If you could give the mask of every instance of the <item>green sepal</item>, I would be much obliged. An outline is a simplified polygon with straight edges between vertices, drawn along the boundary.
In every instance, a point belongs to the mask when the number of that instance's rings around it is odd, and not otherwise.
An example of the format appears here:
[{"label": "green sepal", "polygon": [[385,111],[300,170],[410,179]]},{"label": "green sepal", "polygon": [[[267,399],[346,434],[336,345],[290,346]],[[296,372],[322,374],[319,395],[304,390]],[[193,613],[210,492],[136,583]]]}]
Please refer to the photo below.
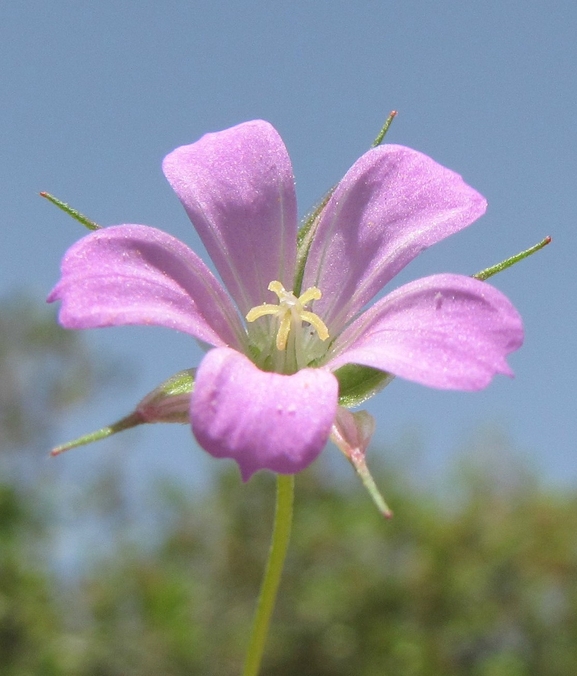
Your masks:
[{"label": "green sepal", "polygon": [[374,432],[375,426],[374,418],[366,411],[351,412],[339,406],[335,419],[330,437],[333,442],[351,463],[377,508],[384,517],[391,518],[393,514],[375,483],[366,463],[366,451]]},{"label": "green sepal", "polygon": [[397,114],[397,111],[393,110],[389,115],[379,133],[373,142],[371,147],[373,148],[377,147],[382,144],[383,141],[393,121]]},{"label": "green sepal", "polygon": [[177,373],[165,381],[140,401],[136,409],[145,422],[152,423],[156,422],[177,423],[189,423],[190,396],[193,391],[196,369],[188,369]]},{"label": "green sepal", "polygon": [[56,447],[51,452],[52,457],[64,452],[108,437],[125,430],[142,424],[162,422],[167,423],[189,423],[189,415],[190,397],[194,387],[196,369],[187,369],[176,374],[165,381],[142,399],[133,412],[116,422],[112,424]]},{"label": "green sepal", "polygon": [[393,513],[387,504],[383,496],[375,482],[366,464],[366,460],[364,454],[359,452],[352,452],[349,459],[355,471],[359,477],[373,502],[379,511],[385,518],[389,519],[393,517]]},{"label": "green sepal", "polygon": [[295,279],[293,287],[293,293],[298,297],[302,290],[302,284],[306,262],[320,219],[321,214],[329,201],[333,193],[337,186],[331,187],[319,202],[305,218],[297,234],[297,255]]},{"label": "green sepal", "polygon": [[547,245],[552,241],[552,237],[548,236],[541,241],[528,249],[505,260],[495,265],[485,269],[471,276],[481,281],[485,281],[492,276],[508,268],[538,251]]},{"label": "green sepal", "polygon": [[70,205],[60,200],[51,194],[44,191],[39,194],[83,225],[89,230],[93,231],[103,228],[101,226],[70,206]]},{"label": "green sepal", "polygon": [[56,447],[51,450],[50,455],[55,456],[67,451],[108,437],[125,430],[139,425],[145,422],[137,412],[134,412],[129,415],[114,423],[70,441]]},{"label": "green sepal", "polygon": [[336,370],[334,374],[339,383],[339,405],[347,408],[351,408],[360,405],[379,392],[393,380],[394,375],[371,367],[355,364],[348,364]]}]

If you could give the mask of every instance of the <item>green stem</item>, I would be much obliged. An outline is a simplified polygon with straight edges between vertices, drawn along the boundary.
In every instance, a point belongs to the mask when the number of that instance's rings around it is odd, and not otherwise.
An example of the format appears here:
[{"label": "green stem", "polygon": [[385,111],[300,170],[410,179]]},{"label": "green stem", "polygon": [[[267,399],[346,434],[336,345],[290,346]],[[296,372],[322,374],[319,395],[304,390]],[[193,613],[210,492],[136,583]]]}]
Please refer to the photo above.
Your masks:
[{"label": "green stem", "polygon": [[275,518],[269,555],[256,609],[249,646],[247,653],[243,672],[243,676],[258,676],[272,614],[281,577],[289,542],[292,522],[294,487],[294,476],[278,474]]}]

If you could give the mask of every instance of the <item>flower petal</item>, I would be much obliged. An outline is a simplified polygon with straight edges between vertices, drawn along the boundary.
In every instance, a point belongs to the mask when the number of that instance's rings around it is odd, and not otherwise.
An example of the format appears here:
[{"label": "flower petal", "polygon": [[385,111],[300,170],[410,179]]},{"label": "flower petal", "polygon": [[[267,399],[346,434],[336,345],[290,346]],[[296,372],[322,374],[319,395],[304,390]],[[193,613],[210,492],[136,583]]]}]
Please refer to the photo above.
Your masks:
[{"label": "flower petal", "polygon": [[244,315],[253,307],[272,297],[266,289],[272,280],[278,280],[288,289],[292,289],[296,254],[297,210],[292,167],[286,148],[276,130],[268,123],[259,120],[245,123],[223,131],[205,135],[196,143],[178,148],[165,158],[163,168],[166,177],[180,199],[229,291]]},{"label": "flower petal", "polygon": [[67,252],[61,266],[62,277],[48,298],[48,302],[61,300],[60,321],[65,328],[82,329],[118,325],[142,324],[163,326],[188,333],[213,346],[242,346],[244,333],[237,311],[222,286],[198,256],[179,240],[157,229],[140,225],[121,225],[98,230],[75,243]]},{"label": "flower petal", "polygon": [[303,287],[318,286],[324,295],[314,305],[314,312],[322,318],[333,336],[389,281],[422,250],[469,225],[485,212],[486,203],[483,197],[465,183],[459,175],[441,166],[425,155],[404,146],[384,145],[369,151],[357,161],[337,186],[322,215],[306,264]]},{"label": "flower petal", "polygon": [[284,474],[292,474],[301,471],[316,459],[327,442],[336,413],[338,390],[336,378],[328,371],[321,369],[304,369],[290,376],[261,371],[243,355],[227,348],[219,348],[210,351],[204,358],[198,370],[191,405],[191,419],[193,432],[200,445],[213,456],[231,458],[237,461],[244,481],[261,468]]},{"label": "flower petal", "polygon": [[492,286],[472,278],[458,275],[434,275],[405,285],[385,297],[351,324],[336,341],[329,366],[333,370],[349,362],[371,366],[428,386],[444,389],[476,390],[485,387],[496,373],[513,375],[505,360],[506,355],[520,347],[523,340],[523,330],[520,316],[506,297]]}]

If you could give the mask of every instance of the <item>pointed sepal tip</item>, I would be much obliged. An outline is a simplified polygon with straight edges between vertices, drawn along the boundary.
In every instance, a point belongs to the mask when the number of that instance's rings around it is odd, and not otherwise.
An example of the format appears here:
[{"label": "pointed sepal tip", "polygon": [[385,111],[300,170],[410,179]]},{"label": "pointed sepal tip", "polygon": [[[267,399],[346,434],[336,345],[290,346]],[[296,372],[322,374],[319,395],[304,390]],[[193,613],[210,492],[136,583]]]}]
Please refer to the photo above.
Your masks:
[{"label": "pointed sepal tip", "polygon": [[112,424],[82,436],[74,440],[65,443],[56,447],[50,452],[50,456],[54,457],[64,452],[108,437],[112,435],[130,428],[137,426],[146,422],[139,412],[135,412]]},{"label": "pointed sepal tip", "polygon": [[481,281],[485,281],[492,276],[512,266],[518,262],[528,257],[548,245],[552,240],[552,236],[548,236],[530,248],[515,255],[497,264],[483,270],[471,276]]},{"label": "pointed sepal tip", "polygon": [[40,196],[46,199],[66,213],[86,227],[88,229],[92,231],[103,228],[101,226],[84,215],[77,210],[73,208],[68,204],[60,200],[46,191],[40,191]]}]

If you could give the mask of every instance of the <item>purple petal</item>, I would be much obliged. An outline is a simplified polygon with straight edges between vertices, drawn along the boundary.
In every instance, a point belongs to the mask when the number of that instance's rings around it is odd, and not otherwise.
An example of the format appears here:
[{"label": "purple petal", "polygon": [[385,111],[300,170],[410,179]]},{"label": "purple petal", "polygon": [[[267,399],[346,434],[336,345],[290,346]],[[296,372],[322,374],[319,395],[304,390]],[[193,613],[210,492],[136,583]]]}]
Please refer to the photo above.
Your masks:
[{"label": "purple petal", "polygon": [[236,310],[222,286],[198,256],[179,240],[157,229],[140,225],[121,225],[98,230],[80,240],[69,249],[62,262],[60,280],[48,298],[48,302],[61,300],[60,321],[66,328],[81,329],[120,325],[138,324],[163,326],[188,333],[211,345],[241,347],[244,333]]},{"label": "purple petal", "polygon": [[336,413],[338,393],[338,385],[335,377],[328,371],[321,369],[304,369],[290,376],[261,371],[243,355],[227,348],[219,348],[210,351],[204,358],[198,370],[191,405],[191,419],[193,432],[200,445],[213,456],[231,458],[237,461],[244,481],[259,469],[268,469],[281,474],[292,474],[301,471],[316,459],[327,442]]},{"label": "purple petal", "polygon": [[320,315],[334,335],[389,281],[422,250],[469,225],[485,212],[486,203],[483,197],[465,183],[459,175],[441,166],[425,155],[403,146],[385,145],[369,151],[356,162],[338,185],[322,215],[306,266],[303,287],[318,286],[323,293],[323,299],[314,303],[314,312]]},{"label": "purple petal", "polygon": [[166,157],[163,164],[164,173],[186,210],[224,282],[244,315],[253,307],[271,298],[266,288],[271,281],[278,280],[288,289],[292,289],[296,254],[297,213],[292,166],[286,149],[279,135],[271,125],[262,121],[251,121],[220,132],[205,135],[196,143],[178,148]]},{"label": "purple petal", "polygon": [[520,316],[507,298],[498,290],[484,282],[460,275],[437,275],[418,280],[402,287],[385,297],[351,324],[336,341],[329,366],[333,370],[347,363],[356,363],[374,367],[425,385],[445,389],[476,390],[485,387],[496,373],[513,375],[504,357],[521,346],[523,339],[523,330]]}]

